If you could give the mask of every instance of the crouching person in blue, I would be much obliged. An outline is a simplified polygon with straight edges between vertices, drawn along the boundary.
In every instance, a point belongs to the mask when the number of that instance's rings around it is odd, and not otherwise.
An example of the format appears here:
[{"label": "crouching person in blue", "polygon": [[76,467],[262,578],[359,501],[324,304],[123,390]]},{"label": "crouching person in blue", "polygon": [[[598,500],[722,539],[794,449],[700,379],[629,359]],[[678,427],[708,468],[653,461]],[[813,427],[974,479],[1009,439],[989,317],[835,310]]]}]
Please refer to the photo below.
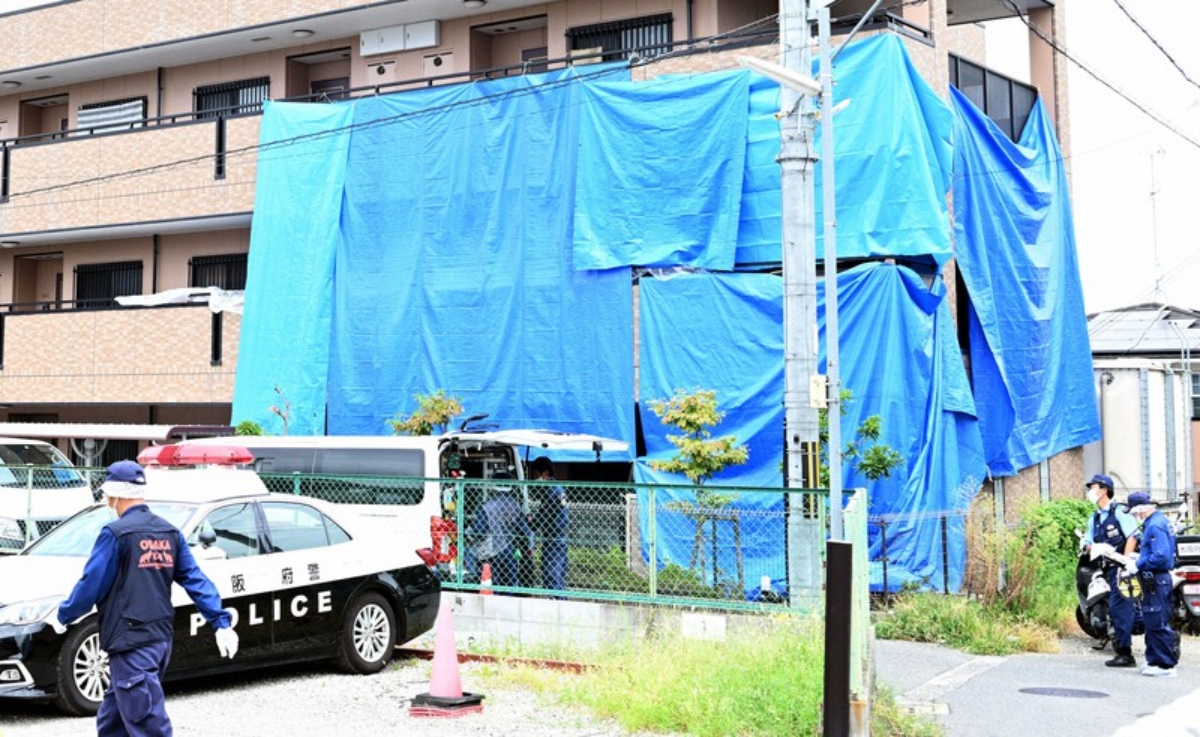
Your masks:
[{"label": "crouching person in blue", "polygon": [[1170,572],[1175,566],[1175,541],[1169,521],[1160,513],[1146,492],[1133,492],[1128,497],[1127,503],[1133,516],[1142,521],[1143,533],[1136,565],[1142,590],[1147,665],[1140,670],[1144,676],[1173,677],[1177,663],[1177,634],[1169,627],[1172,584]]},{"label": "crouching person in blue", "polygon": [[78,584],[59,608],[57,619],[63,626],[89,613],[94,605],[98,610],[100,645],[108,653],[111,681],[97,714],[98,735],[171,736],[172,727],[166,711],[161,681],[171,657],[174,614],[171,598],[172,581],[181,585],[216,632],[216,641],[222,657],[234,657],[239,641],[214,585],[199,569],[179,529],[152,513],[144,502],[146,478],[143,468],[133,461],[120,461],[109,466],[101,491],[117,518],[101,529]]}]

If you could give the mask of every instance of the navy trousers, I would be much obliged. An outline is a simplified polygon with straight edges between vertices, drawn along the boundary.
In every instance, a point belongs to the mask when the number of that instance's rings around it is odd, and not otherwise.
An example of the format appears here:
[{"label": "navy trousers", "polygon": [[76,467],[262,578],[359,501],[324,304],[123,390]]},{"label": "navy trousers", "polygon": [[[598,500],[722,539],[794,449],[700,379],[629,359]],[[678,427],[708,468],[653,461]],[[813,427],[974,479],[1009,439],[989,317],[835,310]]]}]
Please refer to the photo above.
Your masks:
[{"label": "navy trousers", "polygon": [[1133,601],[1122,593],[1119,583],[1119,575],[1120,568],[1116,566],[1108,566],[1105,571],[1106,578],[1110,586],[1109,611],[1115,633],[1114,646],[1114,651],[1119,654],[1131,654],[1132,634],[1134,619],[1134,606]]},{"label": "navy trousers", "polygon": [[567,586],[566,582],[568,561],[567,546],[565,538],[549,539],[543,545],[541,565],[542,569],[543,585],[546,589],[561,590],[566,590]]},{"label": "navy trousers", "polygon": [[1153,573],[1153,592],[1149,591],[1145,578],[1143,578],[1143,613],[1145,624],[1146,659],[1149,664],[1163,668],[1173,668],[1178,663],[1173,650],[1177,636],[1170,627],[1170,597],[1172,589],[1170,572]]},{"label": "navy trousers", "polygon": [[170,737],[173,733],[171,722],[165,710],[165,701],[161,679],[167,668],[172,650],[172,642],[168,640],[132,650],[109,654],[111,684],[102,701],[97,716],[97,732],[99,737]]}]

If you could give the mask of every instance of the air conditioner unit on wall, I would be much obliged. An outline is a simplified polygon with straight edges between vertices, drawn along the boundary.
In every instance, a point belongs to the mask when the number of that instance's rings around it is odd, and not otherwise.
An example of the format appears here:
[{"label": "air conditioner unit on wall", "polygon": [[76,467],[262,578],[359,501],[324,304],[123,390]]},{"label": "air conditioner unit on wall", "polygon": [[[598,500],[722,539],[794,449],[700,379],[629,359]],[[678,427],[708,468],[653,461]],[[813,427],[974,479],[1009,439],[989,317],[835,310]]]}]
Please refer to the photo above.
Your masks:
[{"label": "air conditioner unit on wall", "polygon": [[360,54],[364,57],[401,51],[437,47],[440,43],[440,21],[432,20],[369,30],[360,33]]}]

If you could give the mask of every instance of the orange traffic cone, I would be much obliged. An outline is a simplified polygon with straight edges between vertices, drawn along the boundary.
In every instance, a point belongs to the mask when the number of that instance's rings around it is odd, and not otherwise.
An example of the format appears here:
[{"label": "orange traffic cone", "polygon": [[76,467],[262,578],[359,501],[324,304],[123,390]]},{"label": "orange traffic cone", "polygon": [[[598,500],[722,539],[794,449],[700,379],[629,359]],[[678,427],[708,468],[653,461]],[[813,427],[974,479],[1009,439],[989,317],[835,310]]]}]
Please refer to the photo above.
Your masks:
[{"label": "orange traffic cone", "polygon": [[410,709],[410,717],[455,717],[483,710],[483,696],[479,694],[463,693],[455,641],[452,605],[443,599],[435,627],[436,631],[430,690],[414,697]]},{"label": "orange traffic cone", "polygon": [[491,590],[492,582],[492,575],[491,564],[487,562],[482,564],[482,569],[480,577],[480,595],[492,595],[493,591]]}]

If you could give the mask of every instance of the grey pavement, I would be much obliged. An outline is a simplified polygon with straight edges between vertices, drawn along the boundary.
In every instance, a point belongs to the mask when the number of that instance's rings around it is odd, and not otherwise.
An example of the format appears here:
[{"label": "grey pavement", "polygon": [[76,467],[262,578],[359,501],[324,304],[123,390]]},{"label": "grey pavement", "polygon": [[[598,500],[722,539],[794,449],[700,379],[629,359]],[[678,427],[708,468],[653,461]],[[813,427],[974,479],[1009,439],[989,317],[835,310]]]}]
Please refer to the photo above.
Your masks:
[{"label": "grey pavement", "polygon": [[[1068,735],[1115,735],[1122,737],[1151,734],[1155,737],[1200,737],[1200,638],[1184,637],[1182,660],[1173,679],[1140,676],[1138,669],[1114,669],[1103,666],[1113,650],[1091,651],[1090,640],[1080,636],[1064,638],[1061,653],[1000,656],[975,656],[934,644],[878,640],[875,644],[876,681],[889,687],[910,711],[932,715],[949,736]],[[1134,651],[1140,665],[1144,663],[1142,638],[1135,638]]]}]

